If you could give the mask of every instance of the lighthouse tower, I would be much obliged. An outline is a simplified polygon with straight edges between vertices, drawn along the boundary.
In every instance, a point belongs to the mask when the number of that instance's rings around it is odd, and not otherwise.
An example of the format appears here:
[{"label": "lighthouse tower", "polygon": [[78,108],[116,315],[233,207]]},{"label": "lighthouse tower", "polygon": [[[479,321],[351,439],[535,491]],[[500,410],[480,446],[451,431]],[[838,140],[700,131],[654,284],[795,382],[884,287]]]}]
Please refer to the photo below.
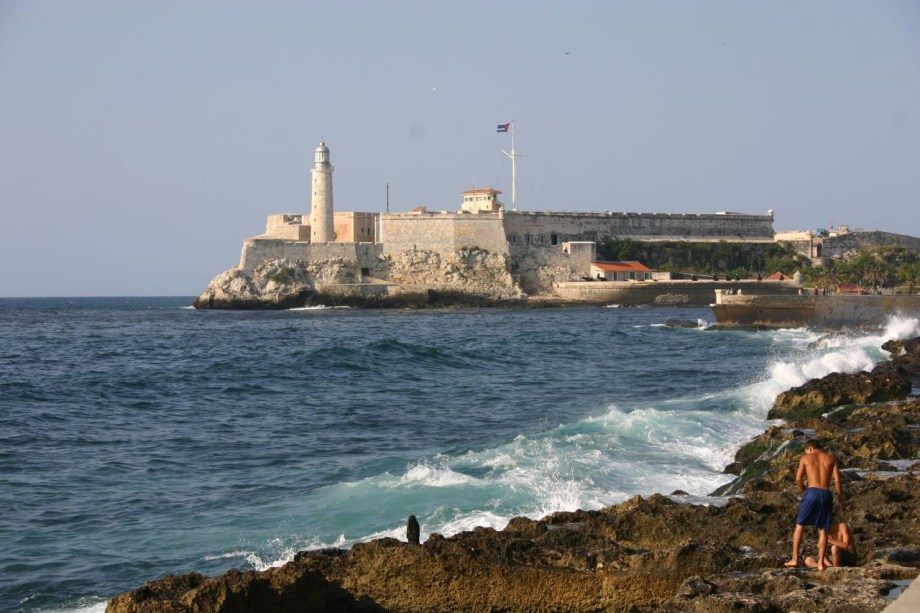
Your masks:
[{"label": "lighthouse tower", "polygon": [[332,174],[334,169],[330,162],[330,151],[322,141],[315,149],[315,159],[312,168],[312,190],[310,222],[312,243],[326,243],[335,241],[333,203]]}]

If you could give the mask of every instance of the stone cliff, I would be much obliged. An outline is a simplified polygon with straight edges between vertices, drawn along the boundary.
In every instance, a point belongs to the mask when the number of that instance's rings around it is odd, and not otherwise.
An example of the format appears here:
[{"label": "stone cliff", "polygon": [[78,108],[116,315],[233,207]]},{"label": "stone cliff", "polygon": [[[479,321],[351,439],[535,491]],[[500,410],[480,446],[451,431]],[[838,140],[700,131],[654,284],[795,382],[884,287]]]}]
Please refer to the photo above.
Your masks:
[{"label": "stone cliff", "polygon": [[195,308],[256,309],[292,308],[313,305],[390,306],[436,306],[464,304],[482,305],[515,303],[527,298],[515,285],[509,270],[508,256],[474,248],[465,248],[449,254],[417,249],[378,255],[366,268],[358,259],[342,257],[309,260],[288,258],[270,259],[251,268],[238,266],[217,275],[194,302]]}]

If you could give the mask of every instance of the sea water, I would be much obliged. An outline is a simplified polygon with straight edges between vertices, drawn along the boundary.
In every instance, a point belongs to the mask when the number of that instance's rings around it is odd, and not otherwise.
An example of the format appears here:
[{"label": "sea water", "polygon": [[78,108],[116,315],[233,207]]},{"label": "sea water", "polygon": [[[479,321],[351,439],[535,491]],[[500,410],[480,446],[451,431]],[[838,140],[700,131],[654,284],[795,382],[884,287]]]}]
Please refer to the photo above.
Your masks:
[{"label": "sea water", "polygon": [[[739,446],[762,431],[773,399],[780,391],[829,372],[866,370],[885,357],[882,340],[920,336],[917,320],[898,320],[876,335],[822,337],[805,329],[766,332],[706,331],[712,313],[706,308],[618,308],[394,310],[310,309],[269,312],[195,311],[190,298],[0,299],[0,611],[102,610],[106,599],[166,574],[267,568],[285,563],[299,550],[352,544],[387,535],[405,540],[406,517],[417,515],[423,539],[433,532],[449,535],[481,525],[501,529],[514,516],[538,518],[555,511],[600,508],[635,496],[684,490],[692,500],[719,504],[706,495],[731,478],[721,473]],[[698,326],[668,326],[675,318]]]}]

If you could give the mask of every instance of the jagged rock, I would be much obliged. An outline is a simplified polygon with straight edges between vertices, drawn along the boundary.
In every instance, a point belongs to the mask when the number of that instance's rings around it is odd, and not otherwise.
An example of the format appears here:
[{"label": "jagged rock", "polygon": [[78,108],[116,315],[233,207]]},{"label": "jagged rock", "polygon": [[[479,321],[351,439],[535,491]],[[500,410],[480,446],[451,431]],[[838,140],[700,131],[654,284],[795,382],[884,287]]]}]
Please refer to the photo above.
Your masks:
[{"label": "jagged rock", "polygon": [[239,267],[232,268],[216,276],[209,284],[207,288],[193,303],[194,308],[233,309],[276,309],[303,306],[314,291],[315,281],[302,262],[281,259],[264,263],[249,274]]},{"label": "jagged rock", "polygon": [[820,379],[813,379],[800,386],[782,393],[777,397],[767,419],[787,419],[801,417],[817,417],[835,407],[846,405],[905,399],[912,389],[912,379],[920,376],[920,343],[915,339],[908,341],[888,341],[881,347],[894,355],[893,359],[879,364],[870,373],[862,372],[854,374],[832,373]]},{"label": "jagged rock", "polygon": [[787,419],[793,417],[817,417],[836,406],[886,401],[905,398],[911,389],[910,377],[897,372],[886,369],[881,371],[872,373],[862,372],[855,374],[832,373],[820,379],[814,379],[798,387],[780,394],[768,414],[768,419]]},{"label": "jagged rock", "polygon": [[420,526],[415,515],[410,515],[407,521],[407,542],[414,545],[420,544]]},{"label": "jagged rock", "polygon": [[356,261],[344,258],[332,258],[318,262],[284,259],[268,260],[251,270],[235,267],[216,276],[192,305],[199,309],[281,309],[317,305],[386,308],[504,305],[519,304],[528,298],[514,283],[508,268],[507,256],[471,248],[464,248],[446,256],[435,252],[419,250],[400,252],[380,257],[374,262],[373,277],[365,279]]}]

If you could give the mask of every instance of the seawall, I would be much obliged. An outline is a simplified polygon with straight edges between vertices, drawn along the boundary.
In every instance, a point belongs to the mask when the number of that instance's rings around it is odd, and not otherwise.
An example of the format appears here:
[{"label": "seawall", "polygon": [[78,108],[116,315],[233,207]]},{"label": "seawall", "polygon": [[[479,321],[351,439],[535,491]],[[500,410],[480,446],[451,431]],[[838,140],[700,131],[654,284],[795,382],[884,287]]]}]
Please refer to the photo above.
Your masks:
[{"label": "seawall", "polygon": [[781,296],[747,295],[730,295],[723,293],[717,293],[712,309],[719,325],[778,327],[812,327],[823,329],[883,327],[891,316],[903,315],[916,317],[920,315],[920,295],[852,295],[848,294],[816,295],[809,293],[803,295]]},{"label": "seawall", "polygon": [[730,291],[741,290],[743,294],[774,295],[778,297],[798,297],[799,286],[791,282],[754,281],[618,281],[566,282],[557,284],[556,291],[561,299],[596,304],[616,304],[624,306],[652,305],[657,306],[707,306],[711,304],[716,291]]}]

